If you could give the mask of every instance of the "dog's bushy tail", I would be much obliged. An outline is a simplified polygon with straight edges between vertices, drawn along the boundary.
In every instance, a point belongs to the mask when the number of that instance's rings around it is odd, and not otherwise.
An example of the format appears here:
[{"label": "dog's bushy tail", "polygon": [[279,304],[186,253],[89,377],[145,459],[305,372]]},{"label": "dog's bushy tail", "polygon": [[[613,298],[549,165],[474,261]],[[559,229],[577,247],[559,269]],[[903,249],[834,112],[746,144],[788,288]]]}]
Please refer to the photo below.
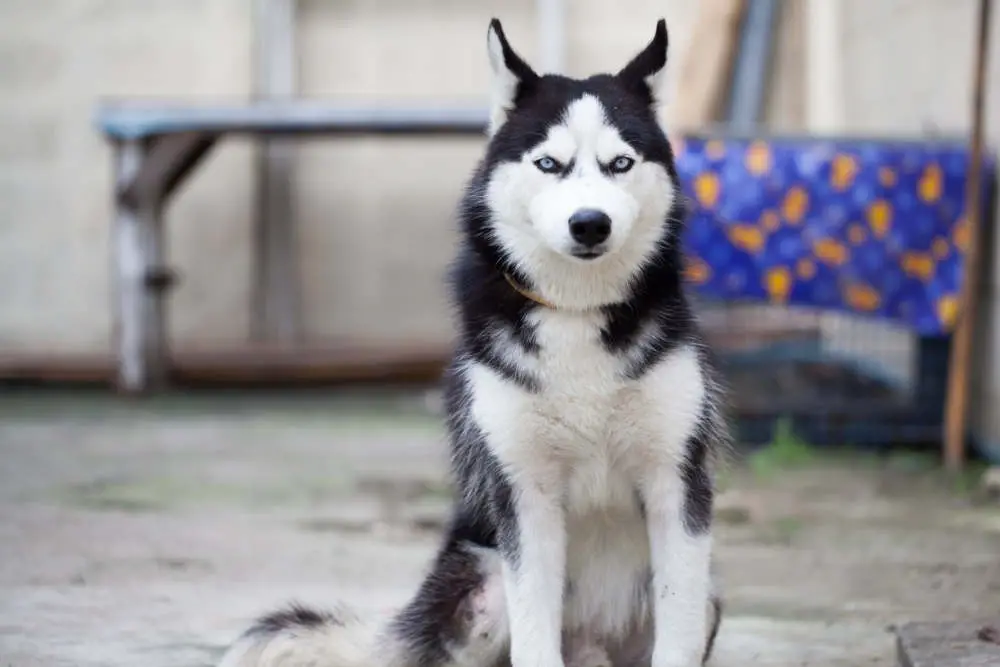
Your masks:
[{"label": "dog's bushy tail", "polygon": [[348,610],[318,611],[294,604],[262,617],[237,640],[224,655],[218,667],[392,667],[399,664],[401,647],[384,633],[385,624],[376,620],[366,621]]}]

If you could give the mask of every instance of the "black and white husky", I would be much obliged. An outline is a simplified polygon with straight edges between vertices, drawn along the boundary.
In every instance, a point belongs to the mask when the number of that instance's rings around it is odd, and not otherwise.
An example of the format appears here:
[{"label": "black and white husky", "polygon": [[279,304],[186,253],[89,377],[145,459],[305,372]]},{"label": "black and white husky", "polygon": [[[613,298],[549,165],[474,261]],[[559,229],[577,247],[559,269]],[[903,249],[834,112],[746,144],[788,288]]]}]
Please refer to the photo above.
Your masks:
[{"label": "black and white husky", "polygon": [[453,518],[431,568],[408,604],[384,625],[295,607],[262,618],[232,647],[221,663],[226,667],[592,667],[612,666],[696,667],[709,657],[719,624],[721,604],[713,586],[710,531],[713,497],[713,460],[726,439],[713,372],[682,289],[681,198],[671,147],[657,119],[669,39],[662,19],[651,42],[620,71],[579,80],[537,73],[511,49],[496,19],[487,32],[493,79],[488,147],[469,184],[461,206],[463,243],[452,275],[461,342],[446,377],[446,400],[456,497]]}]

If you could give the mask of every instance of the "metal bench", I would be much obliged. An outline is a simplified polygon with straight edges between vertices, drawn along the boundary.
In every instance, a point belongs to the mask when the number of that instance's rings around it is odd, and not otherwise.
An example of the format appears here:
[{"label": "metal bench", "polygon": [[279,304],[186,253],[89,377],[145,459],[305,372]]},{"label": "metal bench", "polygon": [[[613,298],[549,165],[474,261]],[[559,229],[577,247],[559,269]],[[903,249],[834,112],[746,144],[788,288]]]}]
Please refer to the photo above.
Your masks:
[{"label": "metal bench", "polygon": [[147,103],[111,103],[97,110],[97,124],[114,149],[115,215],[112,248],[116,287],[115,316],[117,388],[124,393],[140,393],[165,386],[169,370],[165,294],[175,279],[165,262],[162,214],[176,189],[221,138],[228,135],[250,135],[258,138],[319,136],[334,137],[368,136],[473,137],[484,135],[488,114],[484,108],[351,107],[302,101],[281,101],[229,106],[169,106]]}]

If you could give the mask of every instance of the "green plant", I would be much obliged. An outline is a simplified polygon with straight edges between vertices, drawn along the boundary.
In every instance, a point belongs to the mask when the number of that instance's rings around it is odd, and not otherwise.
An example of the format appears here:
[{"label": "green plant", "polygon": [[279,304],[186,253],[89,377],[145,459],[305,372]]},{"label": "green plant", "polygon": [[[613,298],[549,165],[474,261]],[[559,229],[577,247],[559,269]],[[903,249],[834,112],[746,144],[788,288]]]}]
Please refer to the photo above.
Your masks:
[{"label": "green plant", "polygon": [[812,462],[816,456],[813,447],[795,433],[790,419],[784,418],[776,422],[774,434],[771,441],[761,449],[753,453],[749,459],[749,466],[752,472],[756,475],[764,477],[770,476],[779,470],[801,466]]}]

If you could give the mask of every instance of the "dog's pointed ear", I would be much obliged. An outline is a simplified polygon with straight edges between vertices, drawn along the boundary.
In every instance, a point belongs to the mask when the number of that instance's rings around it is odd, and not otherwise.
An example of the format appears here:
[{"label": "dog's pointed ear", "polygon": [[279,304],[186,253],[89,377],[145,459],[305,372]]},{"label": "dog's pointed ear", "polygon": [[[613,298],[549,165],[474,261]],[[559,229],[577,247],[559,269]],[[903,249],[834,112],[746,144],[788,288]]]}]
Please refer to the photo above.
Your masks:
[{"label": "dog's pointed ear", "polygon": [[657,23],[655,33],[651,42],[624,67],[616,75],[618,79],[633,91],[643,95],[648,95],[652,105],[659,106],[665,102],[666,94],[666,79],[668,48],[668,35],[665,20],[661,18]]},{"label": "dog's pointed ear", "polygon": [[490,21],[487,38],[488,54],[493,76],[491,88],[489,131],[490,136],[504,123],[509,113],[513,108],[521,86],[532,82],[539,77],[532,69],[509,45],[499,20],[495,18]]}]

